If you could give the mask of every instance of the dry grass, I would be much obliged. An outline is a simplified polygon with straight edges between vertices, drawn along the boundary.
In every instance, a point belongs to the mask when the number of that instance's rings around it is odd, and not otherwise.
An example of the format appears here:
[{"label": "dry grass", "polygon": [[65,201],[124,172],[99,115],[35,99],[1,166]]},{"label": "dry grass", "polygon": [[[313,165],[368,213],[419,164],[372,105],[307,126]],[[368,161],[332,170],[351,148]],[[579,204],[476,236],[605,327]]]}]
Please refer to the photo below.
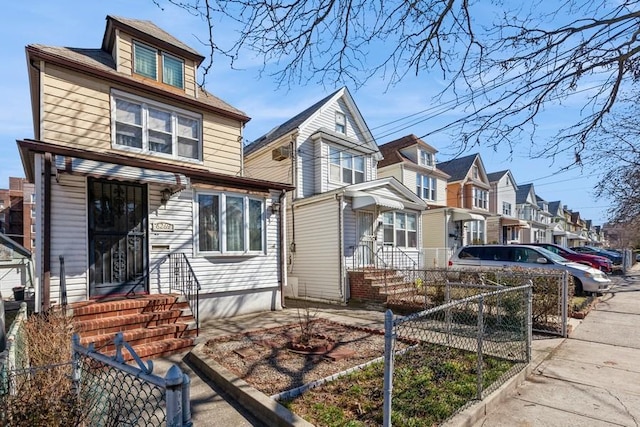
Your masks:
[{"label": "dry grass", "polygon": [[19,364],[15,372],[10,372],[14,379],[12,388],[15,393],[3,395],[0,400],[1,424],[23,426],[75,426],[80,424],[83,411],[79,400],[73,389],[71,378],[71,339],[73,332],[71,320],[59,311],[52,311],[46,314],[33,315],[25,322],[23,340],[16,343]]}]

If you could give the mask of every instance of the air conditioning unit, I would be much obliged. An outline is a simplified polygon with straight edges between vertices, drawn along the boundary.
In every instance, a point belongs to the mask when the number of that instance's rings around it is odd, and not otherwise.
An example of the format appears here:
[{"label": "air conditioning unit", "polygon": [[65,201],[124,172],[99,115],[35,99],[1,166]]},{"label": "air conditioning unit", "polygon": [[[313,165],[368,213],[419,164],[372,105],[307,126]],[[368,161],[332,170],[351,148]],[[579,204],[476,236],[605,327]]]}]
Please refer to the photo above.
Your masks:
[{"label": "air conditioning unit", "polygon": [[272,159],[276,161],[281,161],[290,157],[291,153],[290,148],[288,145],[284,145],[279,147],[272,150]]}]

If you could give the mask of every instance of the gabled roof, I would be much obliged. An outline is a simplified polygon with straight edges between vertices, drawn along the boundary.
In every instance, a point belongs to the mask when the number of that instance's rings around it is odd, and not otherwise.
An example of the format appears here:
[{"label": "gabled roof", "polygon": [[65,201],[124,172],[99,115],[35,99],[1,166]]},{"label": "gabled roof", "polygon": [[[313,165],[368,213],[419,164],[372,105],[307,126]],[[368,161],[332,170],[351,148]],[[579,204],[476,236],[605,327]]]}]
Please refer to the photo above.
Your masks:
[{"label": "gabled roof", "polygon": [[115,39],[115,28],[122,28],[127,32],[135,36],[143,38],[167,49],[177,52],[183,56],[196,60],[198,65],[204,60],[203,56],[195,50],[154,24],[153,22],[146,20],[140,20],[109,15],[106,17],[107,23],[102,44],[103,51],[111,52]]},{"label": "gabled roof", "polygon": [[400,152],[400,150],[416,145],[426,149],[433,153],[437,153],[437,150],[433,147],[425,142],[414,134],[410,134],[384,144],[379,146],[379,148],[384,158],[378,163],[378,167],[382,167],[397,163],[403,162],[406,158]]},{"label": "gabled roof", "polygon": [[444,162],[437,163],[436,167],[451,176],[449,180],[451,182],[459,181],[465,178],[475,161],[480,154],[476,153],[463,157],[457,158]]},{"label": "gabled roof", "polygon": [[495,172],[489,173],[487,174],[487,178],[489,182],[496,182],[500,180],[501,178],[509,173],[509,170],[504,170],[502,171]]},{"label": "gabled roof", "polygon": [[[552,201],[554,202],[549,202],[549,212],[550,212],[557,216],[558,214],[558,212],[562,206],[561,205],[561,201]],[[562,213],[560,213],[560,216],[562,216]]]},{"label": "gabled roof", "polygon": [[32,58],[37,57],[64,67],[93,74],[99,77],[118,81],[124,84],[135,86],[139,89],[169,97],[179,102],[184,102],[192,104],[198,108],[205,108],[231,116],[246,123],[250,119],[245,113],[206,91],[200,88],[198,97],[194,98],[181,92],[172,92],[146,84],[126,74],[118,72],[114,61],[110,53],[100,49],[91,49],[49,46],[38,44],[27,45],[27,55]]},{"label": "gabled roof", "polygon": [[518,185],[517,187],[516,196],[516,203],[518,204],[522,204],[527,203],[528,195],[532,192],[533,188],[533,184],[529,183],[529,184]]},{"label": "gabled roof", "polygon": [[282,124],[278,125],[265,134],[245,146],[244,151],[245,155],[257,150],[267,145],[271,142],[276,140],[282,136],[287,134],[295,130],[314,114],[314,113],[341,91],[343,89],[339,89],[326,97],[322,99]]}]

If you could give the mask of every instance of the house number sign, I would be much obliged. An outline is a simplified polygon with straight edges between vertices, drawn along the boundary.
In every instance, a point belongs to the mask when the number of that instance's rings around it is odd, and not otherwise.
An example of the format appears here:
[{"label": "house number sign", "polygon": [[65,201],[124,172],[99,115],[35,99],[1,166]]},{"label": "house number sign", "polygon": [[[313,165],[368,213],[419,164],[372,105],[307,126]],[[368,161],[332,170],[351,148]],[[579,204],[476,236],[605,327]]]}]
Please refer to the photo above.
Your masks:
[{"label": "house number sign", "polygon": [[152,232],[173,232],[174,230],[174,226],[172,223],[164,222],[154,222],[156,223],[152,223],[151,228],[152,226]]}]

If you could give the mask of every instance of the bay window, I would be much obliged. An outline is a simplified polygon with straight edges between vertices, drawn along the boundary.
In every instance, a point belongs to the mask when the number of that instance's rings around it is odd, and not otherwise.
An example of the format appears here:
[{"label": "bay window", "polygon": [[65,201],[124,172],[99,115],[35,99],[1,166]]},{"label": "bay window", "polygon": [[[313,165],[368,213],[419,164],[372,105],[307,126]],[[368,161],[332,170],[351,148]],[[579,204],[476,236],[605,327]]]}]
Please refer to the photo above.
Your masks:
[{"label": "bay window", "polygon": [[202,121],[199,115],[138,97],[119,93],[114,91],[113,100],[113,114],[114,119],[113,143],[116,147],[183,159],[194,160],[201,160],[201,131]]},{"label": "bay window", "polygon": [[265,234],[264,219],[264,200],[239,194],[208,192],[198,192],[196,196],[197,213],[196,226],[197,249],[200,254],[226,254],[258,254],[264,251]]}]

